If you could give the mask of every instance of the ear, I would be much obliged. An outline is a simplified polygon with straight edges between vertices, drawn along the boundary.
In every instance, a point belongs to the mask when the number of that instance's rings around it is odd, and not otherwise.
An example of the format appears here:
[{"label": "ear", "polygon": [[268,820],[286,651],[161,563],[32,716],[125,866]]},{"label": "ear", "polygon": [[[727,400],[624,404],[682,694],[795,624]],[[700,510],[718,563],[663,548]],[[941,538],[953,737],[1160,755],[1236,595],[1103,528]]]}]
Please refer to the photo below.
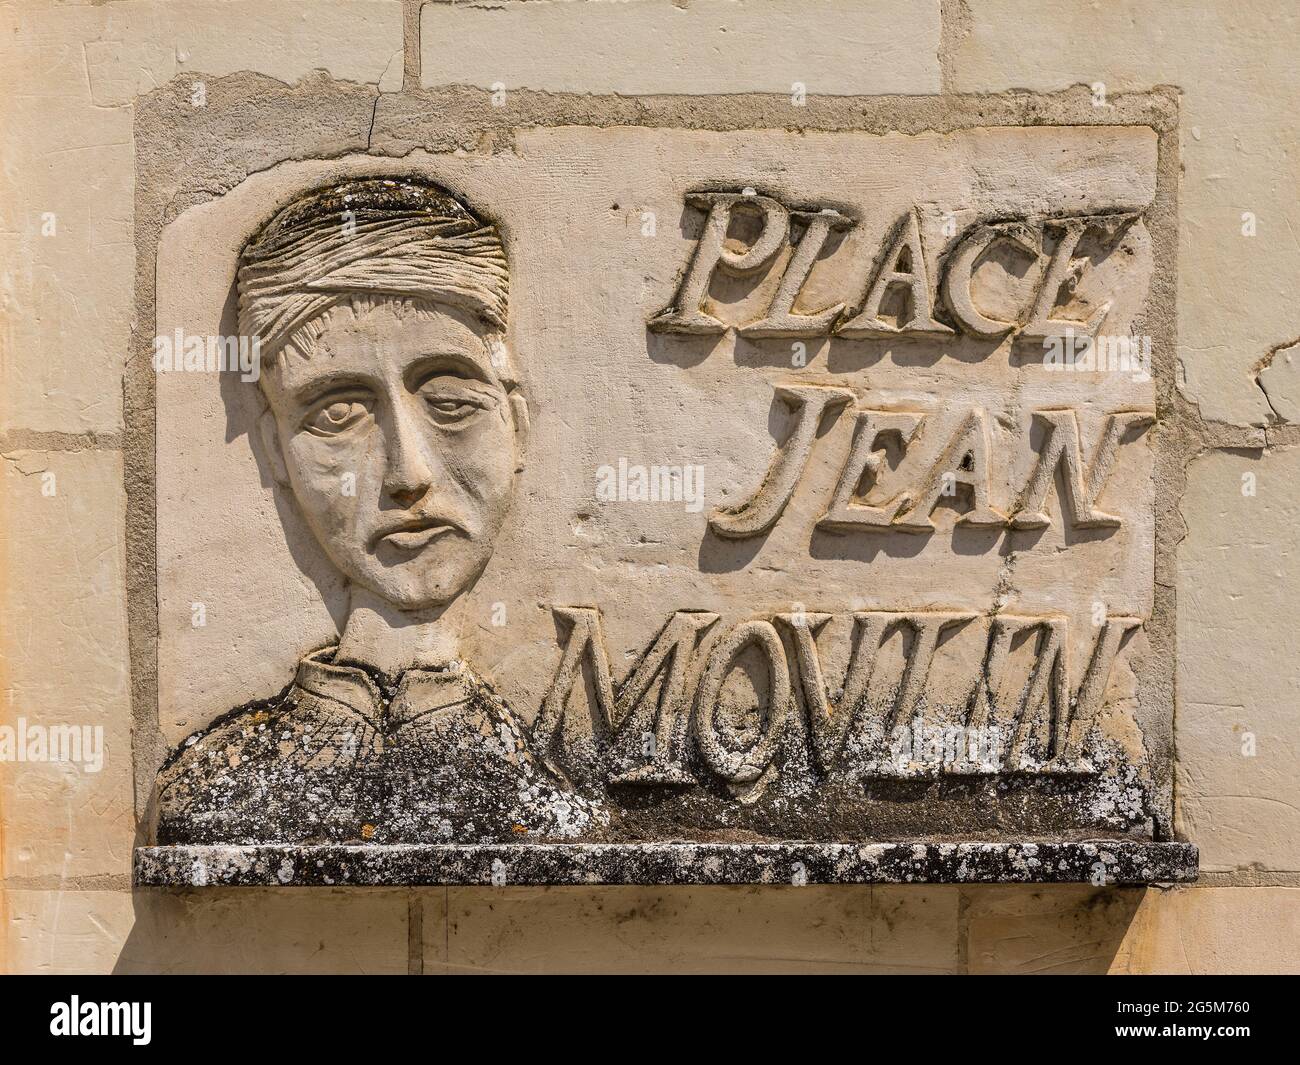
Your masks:
[{"label": "ear", "polygon": [[263,410],[258,422],[259,431],[264,450],[274,478],[281,487],[289,487],[289,479],[278,430],[278,424],[269,406]]},{"label": "ear", "polygon": [[526,398],[517,389],[509,392],[509,397],[513,418],[516,437],[517,461],[516,472],[521,472],[525,465],[525,456],[530,429],[530,423]]}]

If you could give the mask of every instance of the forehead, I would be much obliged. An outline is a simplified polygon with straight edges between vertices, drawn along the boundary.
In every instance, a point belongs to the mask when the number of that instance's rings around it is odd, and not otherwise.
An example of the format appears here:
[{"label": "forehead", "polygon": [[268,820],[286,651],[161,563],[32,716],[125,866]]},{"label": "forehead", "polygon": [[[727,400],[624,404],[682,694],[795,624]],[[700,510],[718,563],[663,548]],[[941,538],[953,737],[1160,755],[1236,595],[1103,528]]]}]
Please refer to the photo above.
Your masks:
[{"label": "forehead", "polygon": [[487,344],[488,329],[473,315],[445,304],[431,305],[418,311],[388,300],[356,313],[346,307],[334,308],[308,352],[300,352],[297,347],[287,348],[274,361],[270,374],[279,388],[292,392],[323,378],[344,374],[366,377],[400,376],[411,363],[442,355],[465,370],[489,382],[498,382]]}]

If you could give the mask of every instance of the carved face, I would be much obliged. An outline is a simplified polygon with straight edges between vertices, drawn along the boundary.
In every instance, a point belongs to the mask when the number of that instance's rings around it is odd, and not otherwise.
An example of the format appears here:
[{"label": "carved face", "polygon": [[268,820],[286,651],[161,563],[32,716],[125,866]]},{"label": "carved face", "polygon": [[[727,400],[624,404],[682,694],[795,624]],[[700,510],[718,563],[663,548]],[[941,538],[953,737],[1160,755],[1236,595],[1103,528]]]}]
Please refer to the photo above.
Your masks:
[{"label": "carved face", "polygon": [[306,354],[289,345],[262,379],[270,407],[262,428],[278,474],[287,482],[321,546],[347,578],[407,611],[442,606],[470,587],[484,569],[509,506],[523,444],[526,414],[522,397],[508,392],[494,368],[487,329],[473,316],[443,304],[415,310],[396,301],[382,300],[355,311],[346,305],[335,309],[318,322],[319,332]]}]

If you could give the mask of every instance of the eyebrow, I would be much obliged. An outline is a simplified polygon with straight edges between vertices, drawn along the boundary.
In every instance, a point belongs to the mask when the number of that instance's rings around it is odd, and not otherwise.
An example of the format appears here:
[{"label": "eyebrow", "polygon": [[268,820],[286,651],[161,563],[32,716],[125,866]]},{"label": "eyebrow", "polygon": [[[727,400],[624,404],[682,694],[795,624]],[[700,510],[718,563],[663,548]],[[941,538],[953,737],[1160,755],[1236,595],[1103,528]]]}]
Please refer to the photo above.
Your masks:
[{"label": "eyebrow", "polygon": [[374,378],[350,369],[332,369],[311,378],[299,384],[286,387],[284,391],[295,402],[302,405],[307,405],[334,391],[349,387],[369,389],[374,388]]},{"label": "eyebrow", "polygon": [[[426,378],[441,369],[450,372],[463,379],[490,387],[505,389],[505,385],[497,378],[486,358],[480,362],[465,353],[454,351],[437,351],[414,356],[401,372],[402,385],[413,390]],[[351,387],[373,391],[380,385],[374,374],[352,368],[336,368],[327,363],[309,359],[299,371],[311,373],[309,379],[296,385],[285,384],[284,393],[298,406],[309,406],[330,393]]]},{"label": "eyebrow", "polygon": [[404,370],[402,375],[404,383],[409,387],[415,387],[419,379],[429,376],[432,371],[445,368],[451,370],[458,376],[485,384],[503,387],[486,361],[481,363],[461,352],[444,351],[429,353],[415,357]]}]

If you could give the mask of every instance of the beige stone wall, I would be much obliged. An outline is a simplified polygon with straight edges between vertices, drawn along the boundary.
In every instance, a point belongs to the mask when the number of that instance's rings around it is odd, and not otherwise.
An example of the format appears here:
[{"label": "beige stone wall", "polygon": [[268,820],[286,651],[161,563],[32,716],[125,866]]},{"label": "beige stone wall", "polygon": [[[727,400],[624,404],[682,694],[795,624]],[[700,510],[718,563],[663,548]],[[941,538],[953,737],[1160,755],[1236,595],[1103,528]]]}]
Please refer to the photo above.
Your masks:
[{"label": "beige stone wall", "polygon": [[[0,970],[20,972],[191,971],[557,971],[1240,972],[1300,970],[1300,667],[1293,634],[1300,626],[1300,548],[1295,487],[1300,476],[1300,314],[1288,288],[1300,271],[1300,86],[1293,61],[1300,14],[1265,0],[1117,0],[1104,4],[1027,0],[674,0],[526,0],[454,5],[403,0],[11,0],[0,5],[0,224],[5,232],[0,335],[0,692],[0,723],[90,721],[103,726],[106,759],[99,773],[0,764]],[[810,95],[920,96],[1049,92],[1082,86],[1100,108],[1122,106],[1123,93],[1172,85],[1179,94],[1177,330],[1180,393],[1199,416],[1202,451],[1189,461],[1176,563],[1156,575],[1158,590],[1177,602],[1176,829],[1202,847],[1202,882],[1177,890],[1074,887],[678,888],[131,892],[130,849],[141,837],[141,763],[152,767],[157,737],[141,734],[138,704],[157,679],[156,651],[126,605],[153,597],[152,544],[128,541],[128,508],[153,471],[136,463],[124,403],[134,339],[153,325],[134,319],[136,286],[154,269],[135,252],[158,235],[137,231],[135,124],[140,101],[162,85],[208,84],[240,71],[263,76],[287,94],[331,93],[355,105],[356,130],[296,129],[293,135],[328,156],[366,150],[384,93],[395,116],[377,143],[400,154],[403,91],[449,86],[627,94],[785,93],[798,80]],[[256,168],[256,146],[233,145],[232,167]]]}]

